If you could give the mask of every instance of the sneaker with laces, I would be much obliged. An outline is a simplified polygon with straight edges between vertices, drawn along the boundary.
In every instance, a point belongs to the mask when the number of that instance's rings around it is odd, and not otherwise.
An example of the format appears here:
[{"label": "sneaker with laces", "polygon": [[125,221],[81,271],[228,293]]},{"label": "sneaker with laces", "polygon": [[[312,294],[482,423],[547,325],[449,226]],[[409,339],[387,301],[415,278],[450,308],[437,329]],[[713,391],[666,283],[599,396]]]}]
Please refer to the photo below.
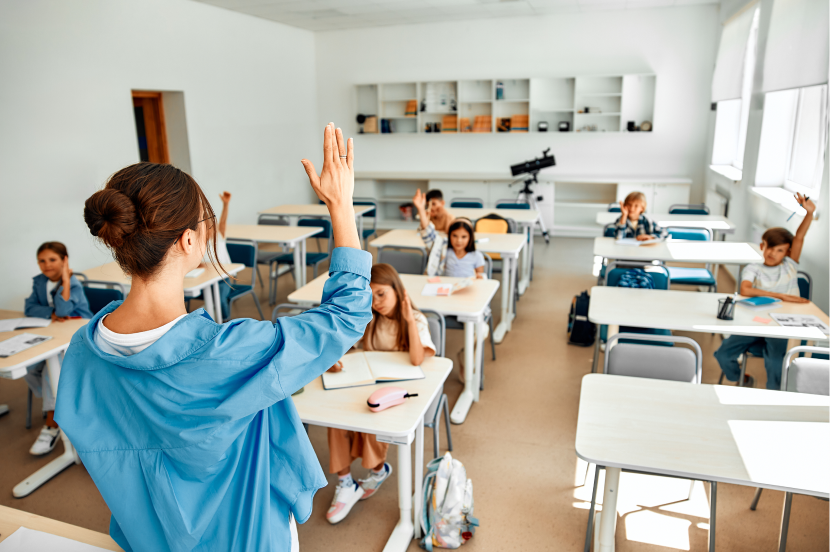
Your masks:
[{"label": "sneaker with laces", "polygon": [[362,498],[359,500],[365,500],[372,496],[379,489],[382,484],[392,473],[392,468],[390,464],[384,462],[384,470],[379,474],[374,473],[374,471],[370,471],[369,476],[365,479],[360,480],[360,485],[364,491]]},{"label": "sneaker with laces", "polygon": [[50,452],[54,449],[60,436],[60,429],[44,426],[41,431],[37,439],[30,449],[30,454],[37,456],[48,454]]},{"label": "sneaker with laces", "polygon": [[351,483],[341,482],[336,489],[332,503],[326,515],[327,520],[332,524],[338,523],[346,517],[356,502],[360,500],[364,493],[364,489],[360,485],[360,484],[352,479]]}]

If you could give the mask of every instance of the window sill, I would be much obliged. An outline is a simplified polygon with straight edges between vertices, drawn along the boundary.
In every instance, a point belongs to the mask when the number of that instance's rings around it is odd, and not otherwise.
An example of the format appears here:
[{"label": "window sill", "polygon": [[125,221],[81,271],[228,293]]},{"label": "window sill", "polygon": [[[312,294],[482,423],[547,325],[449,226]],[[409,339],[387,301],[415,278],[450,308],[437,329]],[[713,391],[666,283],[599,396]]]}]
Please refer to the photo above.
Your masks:
[{"label": "window sill", "polygon": [[[788,214],[793,213],[802,217],[806,215],[806,210],[800,206],[793,196],[794,194],[782,187],[751,187],[750,190],[752,193],[769,201],[777,208]],[[814,219],[818,219],[818,210],[814,214]]]},{"label": "window sill", "polygon": [[742,171],[733,166],[729,165],[710,165],[709,169],[721,175],[734,182],[740,182],[742,179]]}]

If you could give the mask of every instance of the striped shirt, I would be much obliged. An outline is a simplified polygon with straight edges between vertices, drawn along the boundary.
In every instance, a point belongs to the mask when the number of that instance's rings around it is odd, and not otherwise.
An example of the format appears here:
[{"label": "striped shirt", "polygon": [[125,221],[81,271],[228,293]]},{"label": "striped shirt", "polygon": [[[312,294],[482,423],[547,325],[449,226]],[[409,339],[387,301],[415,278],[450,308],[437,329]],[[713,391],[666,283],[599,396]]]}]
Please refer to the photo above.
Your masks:
[{"label": "striped shirt", "polygon": [[638,221],[634,222],[627,220],[625,224],[621,224],[619,218],[616,225],[616,239],[631,238],[635,238],[641,235],[652,235],[658,238],[664,238],[668,235],[667,230],[659,226],[644,215],[641,215]]},{"label": "striped shirt", "polygon": [[749,281],[754,288],[766,291],[791,295],[800,296],[800,291],[798,285],[797,278],[798,264],[787,255],[781,263],[775,266],[769,266],[759,263],[747,265],[744,269],[741,276],[742,281]]}]

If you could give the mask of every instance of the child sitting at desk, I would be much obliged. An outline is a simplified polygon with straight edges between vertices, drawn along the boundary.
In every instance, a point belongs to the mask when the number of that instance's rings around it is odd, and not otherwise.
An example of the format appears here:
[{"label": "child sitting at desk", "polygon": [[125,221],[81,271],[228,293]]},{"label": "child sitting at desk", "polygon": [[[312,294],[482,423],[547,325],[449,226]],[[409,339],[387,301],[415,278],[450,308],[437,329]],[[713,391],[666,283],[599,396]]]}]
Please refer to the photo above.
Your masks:
[{"label": "child sitting at desk", "polygon": [[[764,259],[763,264],[750,264],[741,273],[740,295],[750,297],[763,296],[776,298],[786,302],[805,303],[810,302],[800,296],[797,279],[798,263],[806,234],[811,224],[816,205],[808,198],[797,193],[796,199],[807,212],[794,237],[787,229],[778,227],[769,229],[763,234],[760,246]],[[767,379],[766,389],[779,390],[783,359],[786,353],[788,339],[781,339],[732,335],[723,341],[720,347],[714,354],[727,380],[736,382],[741,374],[737,359],[754,345],[762,345]],[[744,386],[752,387],[755,379],[745,374],[744,379]]]},{"label": "child sitting at desk", "polygon": [[431,222],[434,227],[437,231],[447,233],[450,226],[454,220],[454,217],[446,211],[442,191],[435,189],[429,191],[424,195],[419,188],[413,198],[413,203],[417,209],[422,227],[426,227],[427,223]]},{"label": "child sitting at desk", "polygon": [[432,222],[427,223],[425,213],[425,202],[422,196],[415,195],[414,203],[419,213],[421,221],[419,229],[419,233],[426,246],[430,251],[427,268],[427,276],[468,277],[475,276],[479,278],[485,278],[484,271],[485,262],[482,253],[476,250],[474,230],[470,221],[464,218],[455,219],[448,227],[446,238],[438,234],[436,228]]},{"label": "child sitting at desk", "polygon": [[[218,257],[217,261],[222,265],[230,265],[232,262],[229,255],[225,240],[228,212],[228,206],[231,199],[231,194],[225,191],[219,195],[223,205],[216,234],[216,253]],[[232,290],[231,284],[224,278],[219,284],[220,300],[221,311],[223,320],[228,320],[230,317],[230,305],[229,296]],[[213,251],[212,244],[208,243],[204,254],[202,267],[212,264],[209,253]],[[216,321],[220,323],[223,321]]]},{"label": "child sitting at desk", "polygon": [[[54,322],[62,322],[71,317],[88,318],[92,317],[88,302],[81,284],[69,268],[68,253],[65,245],[60,242],[46,242],[37,249],[38,264],[42,273],[34,277],[32,294],[26,299],[24,311],[26,317],[49,318]],[[60,429],[54,420],[55,400],[48,378],[48,372],[44,374],[45,360],[28,367],[25,379],[33,394],[43,399],[42,408],[46,413],[46,422],[37,439],[30,449],[30,454],[37,456],[47,454],[54,449],[60,436]]]},{"label": "child sitting at desk", "polygon": [[[362,340],[357,344],[367,351],[408,351],[411,363],[416,366],[435,354],[436,348],[431,338],[426,317],[412,304],[396,270],[388,264],[375,264],[371,271],[372,308],[373,316],[366,329]],[[375,435],[329,428],[328,437],[330,452],[330,472],[339,474],[339,483],[326,517],[330,523],[335,524],[343,520],[357,501],[372,497],[393,470],[386,460],[389,444],[378,442]],[[350,473],[350,465],[357,458],[362,458],[362,467],[372,469],[366,478],[355,482]],[[328,371],[337,372],[343,368],[339,361]]]},{"label": "child sitting at desk", "polygon": [[620,202],[621,215],[616,225],[616,239],[628,238],[643,241],[660,238],[665,238],[667,235],[667,231],[656,224],[644,215],[647,205],[645,195],[640,192],[631,192],[626,197],[624,201]]}]

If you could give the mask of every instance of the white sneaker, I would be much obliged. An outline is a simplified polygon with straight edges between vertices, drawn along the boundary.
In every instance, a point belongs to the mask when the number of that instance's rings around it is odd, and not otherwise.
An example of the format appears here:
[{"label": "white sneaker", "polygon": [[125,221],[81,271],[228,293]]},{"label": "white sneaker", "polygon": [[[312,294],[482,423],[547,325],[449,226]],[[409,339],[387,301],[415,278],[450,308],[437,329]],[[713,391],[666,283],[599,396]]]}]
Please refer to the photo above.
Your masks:
[{"label": "white sneaker", "polygon": [[30,449],[30,454],[37,456],[48,454],[54,449],[60,436],[60,428],[51,428],[44,425],[37,439]]},{"label": "white sneaker", "polygon": [[390,464],[384,462],[384,469],[379,475],[370,470],[368,477],[359,481],[360,486],[364,489],[364,494],[360,500],[365,500],[372,496],[379,489],[382,484],[392,473],[392,468]]},{"label": "white sneaker", "polygon": [[353,478],[351,483],[342,482],[336,489],[332,503],[326,515],[327,520],[332,524],[338,523],[346,517],[354,505],[360,500],[364,493],[364,489]]}]

